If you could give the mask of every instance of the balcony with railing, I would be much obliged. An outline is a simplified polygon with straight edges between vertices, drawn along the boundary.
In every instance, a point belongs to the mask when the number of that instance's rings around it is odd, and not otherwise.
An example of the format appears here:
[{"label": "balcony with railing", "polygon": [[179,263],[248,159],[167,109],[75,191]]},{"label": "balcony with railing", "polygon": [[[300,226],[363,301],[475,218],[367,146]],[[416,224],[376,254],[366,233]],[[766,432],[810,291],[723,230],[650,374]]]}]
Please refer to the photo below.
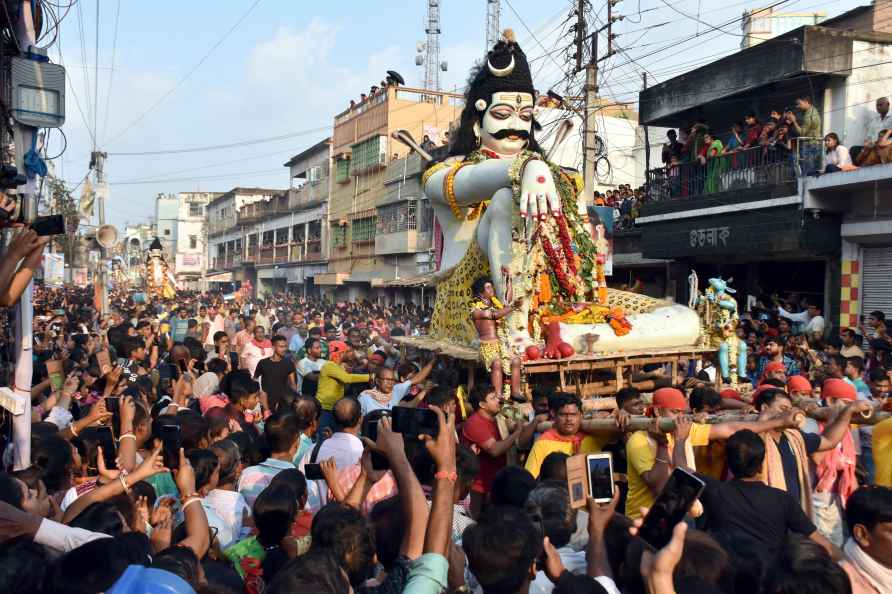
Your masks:
[{"label": "balcony with railing", "polygon": [[701,202],[710,198],[729,198],[733,193],[745,190],[750,193],[754,190],[763,190],[773,194],[787,196],[795,194],[800,163],[796,153],[782,146],[766,147],[759,146],[691,162],[673,164],[647,171],[647,191],[649,199],[652,203],[691,201]]},{"label": "balcony with railing", "polygon": [[209,236],[213,236],[233,230],[237,227],[238,222],[236,217],[209,217],[208,224],[208,232]]},{"label": "balcony with railing", "polygon": [[328,185],[329,179],[326,177],[316,181],[307,182],[298,188],[290,188],[288,195],[288,205],[291,210],[302,210],[312,208],[322,204],[328,199]]}]

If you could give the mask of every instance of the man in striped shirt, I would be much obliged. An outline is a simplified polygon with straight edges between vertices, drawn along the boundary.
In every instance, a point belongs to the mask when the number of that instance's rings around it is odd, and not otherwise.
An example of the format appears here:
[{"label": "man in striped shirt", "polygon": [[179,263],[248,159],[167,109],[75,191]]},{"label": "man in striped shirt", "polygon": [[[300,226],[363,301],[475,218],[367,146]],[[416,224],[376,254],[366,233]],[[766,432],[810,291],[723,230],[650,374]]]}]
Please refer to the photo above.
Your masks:
[{"label": "man in striped shirt", "polygon": [[249,507],[252,507],[257,497],[272,480],[275,475],[285,469],[294,468],[293,460],[300,443],[300,430],[297,418],[292,412],[274,414],[265,421],[264,434],[271,451],[270,457],[266,460],[257,465],[246,468],[242,473],[238,483],[238,490],[244,497]]}]

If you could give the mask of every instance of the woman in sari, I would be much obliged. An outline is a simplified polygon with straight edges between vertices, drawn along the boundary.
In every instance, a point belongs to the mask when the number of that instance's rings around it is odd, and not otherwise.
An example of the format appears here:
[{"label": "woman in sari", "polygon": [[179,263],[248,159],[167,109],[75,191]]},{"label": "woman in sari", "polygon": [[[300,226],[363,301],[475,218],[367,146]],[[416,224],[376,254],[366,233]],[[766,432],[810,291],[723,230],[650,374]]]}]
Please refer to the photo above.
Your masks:
[{"label": "woman in sari", "polygon": [[711,132],[706,132],[704,136],[704,150],[701,154],[700,161],[705,167],[706,176],[705,193],[714,193],[719,191],[719,180],[723,169],[722,165],[725,161],[721,156],[724,148],[721,140],[713,136]]}]

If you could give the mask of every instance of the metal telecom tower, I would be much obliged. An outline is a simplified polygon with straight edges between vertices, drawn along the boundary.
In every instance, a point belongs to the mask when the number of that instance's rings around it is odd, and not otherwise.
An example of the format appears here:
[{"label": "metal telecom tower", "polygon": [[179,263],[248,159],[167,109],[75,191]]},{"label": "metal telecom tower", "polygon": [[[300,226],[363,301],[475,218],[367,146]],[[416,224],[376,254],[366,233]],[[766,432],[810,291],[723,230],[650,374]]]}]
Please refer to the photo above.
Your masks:
[{"label": "metal telecom tower", "polygon": [[486,47],[485,52],[490,51],[500,38],[500,28],[499,24],[500,18],[500,0],[486,0],[487,4],[487,18],[486,41]]},{"label": "metal telecom tower", "polygon": [[425,47],[425,55],[423,59],[423,64],[425,69],[424,88],[428,90],[439,91],[440,87],[439,70],[440,66],[439,61],[439,36],[441,32],[440,21],[439,0],[428,0],[428,7],[425,31],[427,35]]}]

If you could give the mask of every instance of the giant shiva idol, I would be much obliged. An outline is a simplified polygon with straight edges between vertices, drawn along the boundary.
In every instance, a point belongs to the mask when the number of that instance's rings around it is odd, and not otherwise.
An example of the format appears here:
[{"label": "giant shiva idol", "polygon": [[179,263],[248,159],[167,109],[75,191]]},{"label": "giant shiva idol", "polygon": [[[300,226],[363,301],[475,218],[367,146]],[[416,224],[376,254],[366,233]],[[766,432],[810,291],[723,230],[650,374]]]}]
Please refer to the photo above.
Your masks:
[{"label": "giant shiva idol", "polygon": [[567,357],[575,351],[608,352],[695,345],[701,329],[697,315],[692,309],[631,293],[607,289],[603,272],[604,256],[598,232],[586,216],[579,173],[548,161],[536,140],[535,93],[527,59],[509,30],[472,73],[458,127],[453,133],[448,158],[429,166],[422,179],[424,192],[431,201],[444,236],[431,334],[432,338],[476,347],[480,342],[471,319],[475,295],[470,287],[480,278],[491,278],[496,303],[515,303],[499,325],[504,370],[518,357],[535,358],[542,354],[537,345],[544,340],[546,357]]}]

